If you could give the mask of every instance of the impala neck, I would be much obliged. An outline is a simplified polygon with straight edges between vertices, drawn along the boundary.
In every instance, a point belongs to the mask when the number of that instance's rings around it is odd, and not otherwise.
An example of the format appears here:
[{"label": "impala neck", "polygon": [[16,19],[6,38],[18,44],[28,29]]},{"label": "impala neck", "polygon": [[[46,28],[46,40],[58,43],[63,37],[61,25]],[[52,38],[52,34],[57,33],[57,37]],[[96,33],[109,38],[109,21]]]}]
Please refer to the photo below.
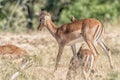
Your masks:
[{"label": "impala neck", "polygon": [[55,34],[57,30],[57,26],[50,20],[47,20],[47,24],[48,22],[47,27],[47,28],[51,34],[55,37]]}]

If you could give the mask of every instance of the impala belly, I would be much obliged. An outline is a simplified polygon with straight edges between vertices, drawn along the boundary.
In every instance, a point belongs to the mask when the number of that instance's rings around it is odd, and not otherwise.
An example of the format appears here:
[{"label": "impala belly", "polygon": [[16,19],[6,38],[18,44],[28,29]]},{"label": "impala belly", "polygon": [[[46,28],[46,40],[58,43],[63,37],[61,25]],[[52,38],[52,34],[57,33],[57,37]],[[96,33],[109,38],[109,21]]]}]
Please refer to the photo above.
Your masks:
[{"label": "impala belly", "polygon": [[83,38],[82,37],[75,39],[70,41],[70,42],[67,43],[67,46],[69,46],[79,42],[82,42],[83,40]]},{"label": "impala belly", "polygon": [[65,35],[67,44],[69,46],[74,44],[78,42],[82,42],[83,40],[80,30],[76,30],[78,31],[75,31]]}]

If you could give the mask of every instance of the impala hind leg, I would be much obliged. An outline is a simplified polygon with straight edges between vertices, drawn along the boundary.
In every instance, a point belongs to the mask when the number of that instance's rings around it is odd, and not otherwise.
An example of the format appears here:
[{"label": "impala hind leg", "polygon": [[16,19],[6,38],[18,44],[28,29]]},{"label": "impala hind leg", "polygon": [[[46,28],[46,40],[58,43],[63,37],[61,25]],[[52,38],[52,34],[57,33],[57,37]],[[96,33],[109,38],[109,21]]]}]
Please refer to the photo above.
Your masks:
[{"label": "impala hind leg", "polygon": [[93,41],[86,40],[86,42],[88,45],[90,49],[93,53],[95,61],[97,60],[98,56],[99,55],[97,50],[92,42]]},{"label": "impala hind leg", "polygon": [[102,47],[106,54],[107,54],[110,65],[111,68],[113,68],[113,66],[111,56],[111,52],[109,48],[108,48],[103,40],[99,40],[99,45]]},{"label": "impala hind leg", "polygon": [[60,60],[61,58],[62,52],[63,54],[64,45],[59,45],[59,51],[57,55],[55,67],[54,71],[56,71]]},{"label": "impala hind leg", "polygon": [[93,67],[95,71],[96,69],[96,62],[98,58],[99,55],[97,50],[92,42],[93,41],[87,40],[86,41],[86,42],[88,45],[93,54],[94,58],[94,60]]}]

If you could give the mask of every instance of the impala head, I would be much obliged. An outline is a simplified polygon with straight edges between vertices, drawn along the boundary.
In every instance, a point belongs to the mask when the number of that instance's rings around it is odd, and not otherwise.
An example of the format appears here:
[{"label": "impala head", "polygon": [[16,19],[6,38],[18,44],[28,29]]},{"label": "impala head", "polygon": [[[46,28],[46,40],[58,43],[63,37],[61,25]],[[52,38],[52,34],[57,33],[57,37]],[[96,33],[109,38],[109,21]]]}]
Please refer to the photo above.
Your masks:
[{"label": "impala head", "polygon": [[41,11],[39,18],[39,24],[37,28],[38,30],[42,30],[42,28],[47,26],[47,20],[51,20],[51,16],[48,12],[44,11]]}]

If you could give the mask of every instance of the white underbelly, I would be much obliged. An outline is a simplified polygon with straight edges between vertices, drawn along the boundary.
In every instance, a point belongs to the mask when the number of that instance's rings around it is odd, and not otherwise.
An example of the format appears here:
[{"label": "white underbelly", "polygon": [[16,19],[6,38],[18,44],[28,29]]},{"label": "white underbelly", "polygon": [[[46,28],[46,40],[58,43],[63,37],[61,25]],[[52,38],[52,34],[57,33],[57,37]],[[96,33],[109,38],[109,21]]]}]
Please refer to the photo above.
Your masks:
[{"label": "white underbelly", "polygon": [[85,40],[81,37],[78,38],[71,41],[66,44],[68,46],[70,46],[74,44],[79,42],[83,42]]}]

